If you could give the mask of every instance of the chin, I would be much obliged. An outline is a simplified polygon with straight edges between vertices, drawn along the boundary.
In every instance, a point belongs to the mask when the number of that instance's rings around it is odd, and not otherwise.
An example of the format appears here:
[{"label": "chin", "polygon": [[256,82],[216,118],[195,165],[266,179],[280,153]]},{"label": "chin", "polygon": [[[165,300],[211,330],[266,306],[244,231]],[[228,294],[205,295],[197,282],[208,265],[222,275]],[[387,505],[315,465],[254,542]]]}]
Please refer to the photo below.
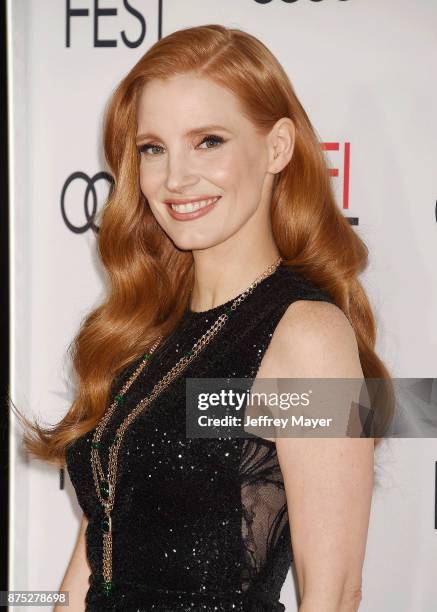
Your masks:
[{"label": "chin", "polygon": [[210,238],[203,237],[183,236],[180,235],[170,236],[170,237],[176,247],[182,250],[187,251],[201,250],[210,248],[222,241],[220,240],[214,240]]}]

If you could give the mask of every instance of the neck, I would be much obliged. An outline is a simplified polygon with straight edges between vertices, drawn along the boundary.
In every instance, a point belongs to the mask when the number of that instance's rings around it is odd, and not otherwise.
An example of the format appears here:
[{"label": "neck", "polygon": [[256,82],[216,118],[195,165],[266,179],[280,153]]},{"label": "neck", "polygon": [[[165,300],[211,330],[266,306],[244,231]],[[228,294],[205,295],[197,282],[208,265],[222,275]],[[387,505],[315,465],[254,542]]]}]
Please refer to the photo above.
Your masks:
[{"label": "neck", "polygon": [[220,257],[205,250],[193,252],[195,267],[195,277],[190,307],[194,311],[204,311],[220,305],[232,299],[241,293],[259,276],[281,256],[275,245],[270,248],[245,254],[241,253],[232,253],[225,257]]}]

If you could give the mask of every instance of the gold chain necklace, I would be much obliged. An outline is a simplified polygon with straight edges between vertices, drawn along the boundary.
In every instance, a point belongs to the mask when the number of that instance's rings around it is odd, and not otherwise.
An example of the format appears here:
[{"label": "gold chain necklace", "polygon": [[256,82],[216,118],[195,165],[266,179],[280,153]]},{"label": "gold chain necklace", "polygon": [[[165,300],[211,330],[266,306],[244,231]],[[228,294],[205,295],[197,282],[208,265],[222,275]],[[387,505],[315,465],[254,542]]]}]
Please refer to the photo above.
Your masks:
[{"label": "gold chain necklace", "polygon": [[118,453],[125,433],[128,427],[139,414],[186,368],[216,335],[232,315],[238,306],[255,288],[263,279],[272,274],[281,263],[282,258],[278,258],[264,273],[255,279],[249,287],[233,301],[202,336],[196,341],[191,350],[183,356],[179,360],[155,385],[149,395],[145,396],[125,418],[119,426],[109,448],[108,474],[105,478],[98,452],[102,445],[101,436],[116,407],[124,403],[126,393],[130,387],[147,365],[163,337],[159,336],[148,352],[143,357],[140,364],[115,397],[113,402],[96,428],[93,437],[91,447],[91,461],[93,475],[97,496],[102,506],[105,516],[101,524],[103,536],[103,590],[106,595],[110,595],[113,589],[112,572],[112,526],[111,513],[114,505],[117,473],[117,463]]}]

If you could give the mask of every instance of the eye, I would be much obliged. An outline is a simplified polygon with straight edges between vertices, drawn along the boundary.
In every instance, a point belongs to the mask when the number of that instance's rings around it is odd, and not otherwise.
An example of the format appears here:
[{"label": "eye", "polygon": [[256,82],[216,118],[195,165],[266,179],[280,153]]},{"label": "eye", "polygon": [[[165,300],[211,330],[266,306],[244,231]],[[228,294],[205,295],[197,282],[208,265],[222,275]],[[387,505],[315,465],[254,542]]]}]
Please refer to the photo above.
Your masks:
[{"label": "eye", "polygon": [[208,148],[217,148],[220,144],[224,143],[224,139],[222,137],[215,135],[207,135],[199,144],[199,146],[207,142],[213,142],[215,146],[211,147],[205,147]]},{"label": "eye", "polygon": [[[140,146],[138,148],[139,154],[144,153],[148,154],[148,150],[149,148],[156,149],[160,149],[162,148],[158,145],[152,143],[148,143]],[[154,153],[151,154],[154,155]]]}]

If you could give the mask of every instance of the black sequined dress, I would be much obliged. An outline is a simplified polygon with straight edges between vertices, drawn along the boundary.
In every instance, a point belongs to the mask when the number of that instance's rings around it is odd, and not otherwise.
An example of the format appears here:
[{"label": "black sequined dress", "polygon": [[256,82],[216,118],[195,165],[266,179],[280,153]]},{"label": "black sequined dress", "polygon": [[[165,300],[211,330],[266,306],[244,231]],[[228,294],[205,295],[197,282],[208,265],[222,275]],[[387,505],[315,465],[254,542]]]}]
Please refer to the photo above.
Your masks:
[{"label": "black sequined dress", "polygon": [[[260,282],[238,307],[233,316],[190,365],[128,428],[118,455],[116,498],[112,515],[113,547],[113,593],[108,597],[102,591],[102,512],[97,498],[91,471],[90,452],[93,429],[67,449],[67,468],[80,505],[88,520],[86,535],[87,553],[92,573],[85,603],[87,612],[121,611],[126,612],[230,611],[275,612],[286,609],[278,599],[292,560],[292,551],[284,485],[274,443],[257,437],[226,439],[186,438],[185,377],[234,378],[255,378],[262,358],[277,325],[289,304],[299,299],[333,301],[331,297],[283,263],[272,274]],[[103,447],[99,454],[106,474],[108,445],[123,418],[194,343],[234,299],[204,312],[187,311],[168,341],[157,350],[149,365],[128,390],[125,403],[118,407],[102,438]],[[138,364],[139,360],[117,377],[112,393],[116,393]]]}]

